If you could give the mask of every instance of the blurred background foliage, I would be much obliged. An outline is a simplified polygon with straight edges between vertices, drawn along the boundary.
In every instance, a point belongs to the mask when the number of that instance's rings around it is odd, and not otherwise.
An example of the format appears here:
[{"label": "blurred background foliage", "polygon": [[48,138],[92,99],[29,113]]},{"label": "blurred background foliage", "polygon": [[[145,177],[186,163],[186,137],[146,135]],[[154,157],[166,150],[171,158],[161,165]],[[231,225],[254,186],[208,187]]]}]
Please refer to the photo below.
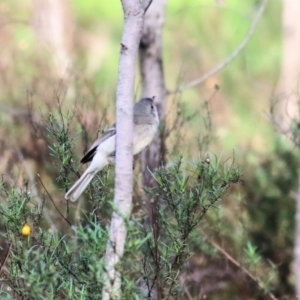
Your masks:
[{"label": "blurred background foliage", "polygon": [[[203,230],[237,260],[248,268],[270,288],[279,299],[290,299],[294,297],[294,280],[292,270],[295,210],[294,195],[298,182],[299,156],[297,148],[278,132],[268,115],[276,98],[276,92],[282,69],[282,46],[284,35],[280,20],[283,10],[281,1],[270,1],[247,47],[225,68],[202,84],[178,94],[169,94],[167,106],[168,114],[167,123],[170,128],[178,116],[186,121],[168,137],[167,144],[170,162],[180,155],[187,159],[202,156],[208,151],[224,159],[234,156],[235,162],[243,171],[242,182],[232,188],[232,193],[223,199],[220,206],[209,216]],[[43,18],[47,20],[47,10],[40,0],[1,0],[0,7],[0,170],[6,183],[18,186],[28,185],[36,197],[44,191],[37,178],[38,174],[57,205],[65,212],[64,192],[69,183],[58,184],[56,180],[59,166],[51,154],[53,146],[53,132],[46,130],[50,112],[59,119],[58,125],[65,121],[67,133],[75,139],[70,149],[77,160],[101,130],[114,122],[115,93],[118,68],[119,48],[123,25],[122,7],[119,0],[104,1],[90,0],[63,1],[63,10],[52,24],[53,30],[44,29]],[[254,0],[249,1],[227,0],[218,5],[215,1],[201,0],[168,0],[163,35],[163,60],[167,89],[171,90],[206,73],[231,54],[244,38],[260,1]],[[212,267],[215,275],[202,275],[209,299],[269,299],[267,294],[255,294],[251,283],[239,273],[238,269],[226,269],[226,256],[217,256],[216,246],[195,239],[191,247],[195,254],[190,262],[196,268],[209,272]],[[43,226],[51,231],[63,230],[64,222],[50,204],[49,220]],[[72,164],[74,180],[78,171],[82,170],[77,161]],[[136,78],[136,99],[141,91],[139,74]],[[209,145],[198,145],[204,134],[210,141]],[[78,216],[78,206],[70,206],[74,219]],[[226,283],[217,288],[217,281]],[[216,270],[224,270],[223,277]],[[50,36],[58,31],[57,36]],[[56,223],[53,227],[50,220]]]}]

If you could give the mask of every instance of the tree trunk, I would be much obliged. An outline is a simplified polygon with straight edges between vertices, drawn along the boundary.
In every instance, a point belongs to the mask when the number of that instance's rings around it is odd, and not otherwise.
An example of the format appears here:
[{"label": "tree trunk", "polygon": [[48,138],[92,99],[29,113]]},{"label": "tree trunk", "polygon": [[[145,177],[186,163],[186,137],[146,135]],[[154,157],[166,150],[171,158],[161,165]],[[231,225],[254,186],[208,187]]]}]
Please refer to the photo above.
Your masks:
[{"label": "tree trunk", "polygon": [[[143,187],[151,187],[155,186],[155,182],[148,169],[153,172],[159,165],[165,165],[165,143],[164,139],[165,117],[165,106],[167,94],[164,77],[162,54],[162,29],[164,21],[165,10],[166,4],[166,0],[155,0],[147,12],[145,17],[142,37],[139,50],[140,66],[142,85],[142,97],[150,97],[155,96],[155,103],[157,107],[160,119],[160,124],[159,133],[146,151],[142,153],[141,158],[143,177]],[[155,291],[151,291],[151,299],[163,299],[163,287],[160,281],[159,267],[160,263],[160,256],[158,248],[159,231],[157,219],[158,217],[159,204],[156,200],[151,202],[146,200],[149,219],[152,229],[156,247],[154,257],[155,267],[155,283],[154,281]]]},{"label": "tree trunk", "polygon": [[124,247],[127,233],[124,218],[129,218],[132,200],[132,191],[133,177],[132,173],[133,159],[132,147],[133,137],[133,103],[134,91],[135,69],[136,60],[138,52],[138,47],[141,37],[143,25],[144,9],[139,0],[122,0],[125,21],[123,34],[121,44],[118,78],[117,93],[117,117],[116,128],[117,132],[116,139],[116,165],[114,207],[118,210],[113,213],[110,227],[109,238],[106,251],[106,260],[105,265],[106,275],[104,287],[102,295],[102,300],[117,299],[121,299],[121,277],[119,271],[115,268],[122,257],[124,252]]},{"label": "tree trunk", "polygon": [[150,97],[155,96],[155,103],[157,107],[160,118],[160,133],[151,144],[150,146],[142,155],[143,185],[150,187],[155,185],[150,173],[147,169],[148,168],[152,171],[156,169],[159,165],[165,163],[165,146],[163,138],[163,134],[165,121],[165,105],[167,94],[165,84],[162,57],[162,28],[164,19],[166,0],[155,0],[147,12],[145,18],[142,37],[139,50],[140,58],[140,68],[142,84],[142,97]]},{"label": "tree trunk", "polygon": [[300,62],[299,50],[300,48],[300,25],[299,21],[300,17],[300,1],[286,0],[282,1],[283,5],[283,13],[282,17],[283,29],[283,51],[281,75],[278,92],[280,102],[278,114],[284,127],[289,127],[291,119],[299,117],[299,84]]},{"label": "tree trunk", "polygon": [[74,25],[73,18],[71,12],[69,0],[33,0],[33,27],[36,34],[41,41],[49,48],[53,55],[55,67],[56,67],[59,77],[63,78],[67,76],[67,71],[71,64],[71,54]]},{"label": "tree trunk", "polygon": [[293,267],[295,275],[296,281],[295,285],[296,289],[296,298],[300,300],[300,177],[299,175],[298,186],[298,191],[296,195],[296,224],[295,235],[294,256],[294,263]]}]

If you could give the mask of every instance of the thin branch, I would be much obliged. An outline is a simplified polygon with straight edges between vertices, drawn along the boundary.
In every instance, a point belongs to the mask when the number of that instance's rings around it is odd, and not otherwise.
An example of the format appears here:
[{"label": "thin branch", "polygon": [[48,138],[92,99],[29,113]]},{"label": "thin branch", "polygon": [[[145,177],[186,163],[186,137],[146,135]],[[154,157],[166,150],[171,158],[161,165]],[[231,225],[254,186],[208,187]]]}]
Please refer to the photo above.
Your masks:
[{"label": "thin branch", "polygon": [[[27,165],[25,162],[24,157],[22,153],[19,148],[16,148],[16,152],[18,156],[20,162],[23,166],[24,169],[27,174],[29,180],[30,188],[32,192],[32,198],[35,199],[36,202],[43,207],[43,200],[39,197],[37,189],[35,185],[35,180],[34,175],[32,171]],[[43,211],[44,213],[43,215],[47,221],[47,222],[53,231],[56,232],[58,231],[56,226],[52,219],[51,218],[49,211],[44,207]]]},{"label": "thin branch", "polygon": [[9,254],[11,247],[11,243],[10,243],[6,253],[5,256],[4,260],[0,267],[0,274],[1,272],[2,271],[5,264],[9,255]]},{"label": "thin branch", "polygon": [[240,53],[246,46],[250,40],[254,33],[257,25],[269,1],[270,0],[263,0],[256,13],[244,38],[239,46],[233,51],[231,55],[227,57],[224,61],[219,64],[214,68],[205,74],[198,78],[172,91],[168,91],[168,95],[169,94],[179,93],[185,90],[193,87],[205,81],[223,69],[237,57]]},{"label": "thin branch", "polygon": [[183,289],[185,294],[187,295],[188,299],[189,300],[193,300],[193,299],[190,293],[185,285],[184,284]]},{"label": "thin branch", "polygon": [[153,0],[145,0],[143,3],[144,13],[145,15],[147,11],[151,4]]},{"label": "thin branch", "polygon": [[72,225],[68,219],[63,216],[63,215],[58,208],[55,203],[48,191],[42,181],[39,174],[37,174],[37,176],[44,189],[47,194],[49,198],[53,204],[55,208],[62,218],[71,226],[72,226]]},{"label": "thin branch", "polygon": [[238,268],[252,280],[257,284],[257,286],[269,296],[271,300],[279,300],[270,292],[265,290],[265,289],[259,280],[248,270],[244,267],[236,260],[223,248],[213,241],[212,241],[208,239],[208,242],[218,251],[223,255],[234,265]]},{"label": "thin branch", "polygon": [[265,114],[266,116],[273,125],[275,125],[275,129],[276,129],[284,136],[288,136],[289,138],[291,134],[290,130],[291,129],[287,127],[286,124],[283,124],[282,120],[274,115],[275,114],[266,112]]}]

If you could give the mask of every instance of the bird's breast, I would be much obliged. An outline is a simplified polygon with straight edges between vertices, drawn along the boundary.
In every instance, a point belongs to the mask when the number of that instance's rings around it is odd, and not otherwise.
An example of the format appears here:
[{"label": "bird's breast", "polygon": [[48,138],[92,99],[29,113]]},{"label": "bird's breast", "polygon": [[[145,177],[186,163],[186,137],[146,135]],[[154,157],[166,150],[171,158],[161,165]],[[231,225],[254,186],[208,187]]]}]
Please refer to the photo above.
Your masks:
[{"label": "bird's breast", "polygon": [[148,125],[135,125],[134,130],[133,149],[133,155],[137,154],[145,149],[152,141],[156,133],[158,125],[156,124],[150,124]]}]

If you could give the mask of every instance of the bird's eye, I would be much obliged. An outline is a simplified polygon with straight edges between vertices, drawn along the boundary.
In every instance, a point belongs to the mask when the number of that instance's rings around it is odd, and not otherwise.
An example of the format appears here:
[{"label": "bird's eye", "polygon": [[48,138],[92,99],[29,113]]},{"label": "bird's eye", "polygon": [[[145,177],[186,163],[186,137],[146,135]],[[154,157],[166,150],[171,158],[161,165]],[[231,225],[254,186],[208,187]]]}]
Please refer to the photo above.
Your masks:
[{"label": "bird's eye", "polygon": [[151,109],[154,109],[154,107],[155,106],[151,105]]}]

